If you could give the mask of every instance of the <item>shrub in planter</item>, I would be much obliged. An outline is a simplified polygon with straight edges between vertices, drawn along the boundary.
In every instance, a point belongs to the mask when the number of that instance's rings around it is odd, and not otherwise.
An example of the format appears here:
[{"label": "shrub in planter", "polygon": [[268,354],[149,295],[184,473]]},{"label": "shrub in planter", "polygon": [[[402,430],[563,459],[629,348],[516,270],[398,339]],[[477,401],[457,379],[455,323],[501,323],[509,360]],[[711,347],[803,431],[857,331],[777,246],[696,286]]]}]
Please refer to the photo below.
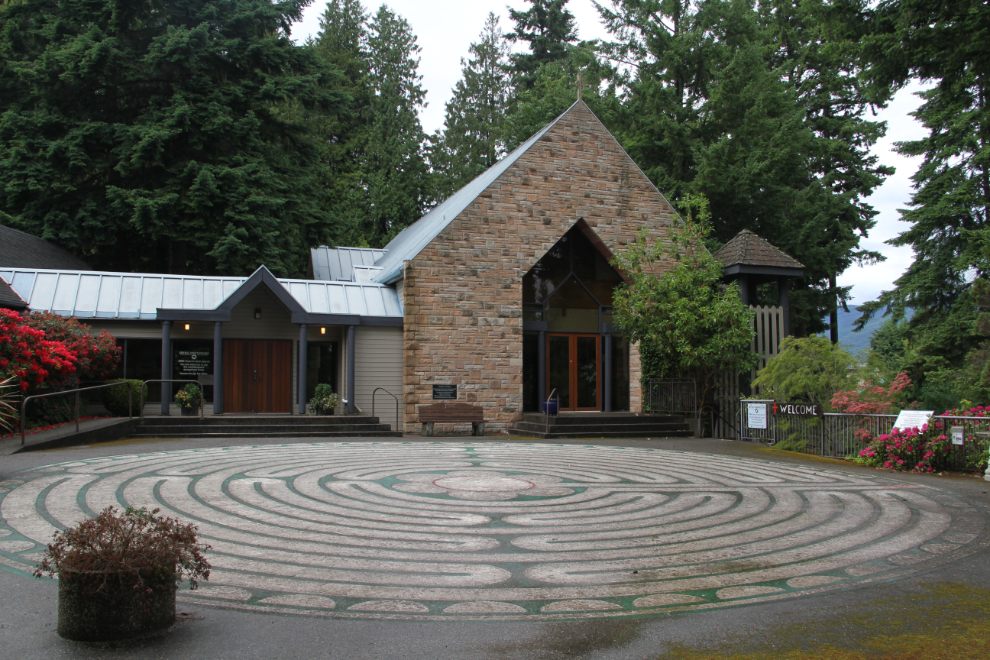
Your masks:
[{"label": "shrub in planter", "polygon": [[199,579],[208,580],[210,566],[202,553],[210,547],[197,541],[194,525],[183,525],[175,519],[155,515],[159,512],[127,508],[123,513],[109,506],[95,518],[85,520],[75,527],[56,532],[34,574],[37,578],[46,575],[59,577],[58,634],[65,638],[80,641],[101,641],[130,638],[162,630],[175,622],[175,589],[182,578],[187,578],[192,589],[197,588]]},{"label": "shrub in planter", "polygon": [[130,415],[139,415],[140,407],[141,390],[143,381],[118,379],[114,381],[122,384],[115,387],[108,387],[101,390],[103,404],[112,415],[119,417],[125,417],[129,416],[128,407],[129,389],[127,383],[134,385],[132,389]]},{"label": "shrub in planter", "polygon": [[198,410],[201,400],[199,386],[193,383],[187,383],[182,389],[178,391],[174,397],[174,401],[180,408],[183,414],[189,414]]},{"label": "shrub in planter", "polygon": [[339,402],[339,398],[337,394],[333,392],[332,387],[328,384],[318,384],[315,389],[314,396],[309,403],[312,409],[318,414],[328,415],[332,414]]}]

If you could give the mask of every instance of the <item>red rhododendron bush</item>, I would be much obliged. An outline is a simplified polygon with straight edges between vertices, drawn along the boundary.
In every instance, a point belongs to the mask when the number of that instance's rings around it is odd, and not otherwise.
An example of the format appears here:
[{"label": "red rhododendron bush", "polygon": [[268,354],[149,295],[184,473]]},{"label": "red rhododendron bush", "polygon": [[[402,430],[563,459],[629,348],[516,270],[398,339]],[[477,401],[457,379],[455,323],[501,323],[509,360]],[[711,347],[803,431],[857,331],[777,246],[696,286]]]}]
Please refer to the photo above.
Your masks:
[{"label": "red rhododendron bush", "polygon": [[[12,377],[23,396],[46,393],[75,388],[83,381],[101,380],[109,376],[118,364],[121,353],[112,336],[105,331],[93,336],[90,327],[76,320],[48,313],[30,313],[24,316],[12,310],[0,309],[0,381]],[[59,400],[68,397],[57,397],[29,403],[29,421],[31,426],[64,421],[71,415],[71,403]]]},{"label": "red rhododendron bush", "polygon": [[890,434],[882,434],[860,452],[860,462],[872,466],[919,473],[937,472],[948,469],[948,460],[951,447],[950,441],[942,431],[940,424],[930,430],[928,425],[904,430],[894,428]]}]

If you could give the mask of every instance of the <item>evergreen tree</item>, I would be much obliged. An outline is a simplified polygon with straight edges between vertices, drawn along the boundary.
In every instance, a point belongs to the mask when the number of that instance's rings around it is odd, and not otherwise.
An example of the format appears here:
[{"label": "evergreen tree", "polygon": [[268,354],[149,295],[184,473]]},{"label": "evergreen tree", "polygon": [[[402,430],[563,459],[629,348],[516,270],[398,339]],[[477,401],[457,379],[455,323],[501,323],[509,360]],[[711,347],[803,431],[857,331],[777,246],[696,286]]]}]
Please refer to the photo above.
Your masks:
[{"label": "evergreen tree", "polygon": [[898,152],[925,158],[913,178],[915,189],[909,209],[900,212],[910,227],[889,243],[896,246],[911,245],[915,254],[914,262],[895,283],[895,288],[860,308],[864,312],[860,324],[882,309],[901,319],[908,308],[915,310],[906,332],[914,355],[912,380],[941,368],[957,368],[981,338],[975,328],[976,314],[970,290],[974,278],[987,278],[990,263],[980,252],[990,216],[990,110],[986,101],[990,90],[990,57],[984,36],[990,23],[990,5],[976,0],[952,0],[937,3],[918,0],[890,0],[880,3],[872,15],[873,32],[868,41],[869,75],[879,102],[887,99],[895,91],[914,79],[935,85],[920,94],[924,102],[914,114],[929,132],[925,138],[897,144]]},{"label": "evergreen tree", "polygon": [[530,52],[514,54],[512,59],[516,76],[516,88],[521,89],[530,89],[535,83],[537,70],[544,64],[560,61],[566,57],[569,45],[577,40],[577,30],[573,14],[566,7],[568,0],[525,0],[532,6],[525,12],[509,9],[510,18],[515,24],[515,30],[505,36],[512,42],[524,41],[528,43]]},{"label": "evergreen tree", "polygon": [[374,92],[369,75],[369,62],[366,48],[368,15],[359,0],[330,0],[320,19],[320,31],[311,44],[320,57],[344,76],[344,89],[352,100],[346,112],[314,116],[312,120],[322,140],[322,162],[326,165],[323,181],[324,198],[323,206],[336,243],[351,246],[368,245],[364,232],[370,224],[369,179],[367,156],[373,120],[371,107]]},{"label": "evergreen tree", "polygon": [[370,85],[374,91],[370,106],[372,121],[369,134],[366,163],[368,180],[369,218],[364,234],[370,246],[383,246],[402,229],[420,218],[430,202],[424,148],[425,136],[416,111],[424,105],[425,92],[420,85],[421,77],[418,70],[420,48],[408,22],[383,4],[370,22],[366,47],[368,60]]},{"label": "evergreen tree", "polygon": [[807,0],[798,8],[773,0],[756,5],[734,0],[703,0],[693,3],[667,2],[643,4],[634,0],[617,0],[611,9],[599,8],[607,27],[618,39],[602,49],[609,57],[633,65],[627,86],[629,120],[618,134],[625,147],[661,190],[676,200],[696,191],[711,199],[715,243],[727,241],[744,227],[753,230],[807,266],[791,297],[792,330],[800,336],[825,329],[821,319],[836,309],[836,297],[848,293],[835,285],[835,277],[854,261],[879,257],[859,249],[859,240],[872,225],[873,210],[862,201],[888,173],[867,155],[869,149],[883,128],[864,119],[867,98],[855,88],[856,35],[849,33],[844,15],[828,17],[824,0]]},{"label": "evergreen tree", "polygon": [[499,19],[490,11],[478,43],[472,43],[468,50],[472,56],[467,62],[462,58],[462,79],[456,84],[452,98],[446,105],[446,116],[442,133],[438,131],[431,149],[431,164],[436,175],[436,195],[438,199],[444,199],[490,167],[506,154],[504,126],[510,91],[510,77],[508,59],[508,45],[499,28]]},{"label": "evergreen tree", "polygon": [[342,107],[347,95],[336,89],[340,76],[315,57],[311,49],[294,46],[289,37],[290,23],[298,20],[306,1],[222,0],[213,3],[135,0],[71,1],[60,3],[26,0],[0,5],[0,204],[5,222],[55,242],[104,269],[243,274],[263,263],[279,275],[303,275],[307,270],[308,247],[327,241],[330,233],[319,207],[319,150],[308,123],[300,119],[299,107],[332,115]]}]

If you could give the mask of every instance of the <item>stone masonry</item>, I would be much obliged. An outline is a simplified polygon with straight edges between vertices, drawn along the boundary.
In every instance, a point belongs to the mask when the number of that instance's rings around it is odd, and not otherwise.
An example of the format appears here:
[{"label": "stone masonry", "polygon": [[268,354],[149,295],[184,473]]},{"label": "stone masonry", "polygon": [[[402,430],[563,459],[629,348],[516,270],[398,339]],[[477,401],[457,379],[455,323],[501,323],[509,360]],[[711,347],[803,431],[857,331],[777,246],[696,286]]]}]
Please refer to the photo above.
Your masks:
[{"label": "stone masonry", "polygon": [[[536,263],[582,217],[612,253],[619,254],[644,226],[654,240],[662,239],[675,211],[582,101],[577,103],[536,143],[486,189],[413,259],[405,262],[401,294],[404,310],[404,432],[418,432],[417,407],[432,402],[432,384],[458,384],[460,399],[483,406],[488,430],[504,430],[521,415],[523,368],[522,278]],[[642,410],[639,354],[634,345],[631,351],[630,395],[632,411]]]}]

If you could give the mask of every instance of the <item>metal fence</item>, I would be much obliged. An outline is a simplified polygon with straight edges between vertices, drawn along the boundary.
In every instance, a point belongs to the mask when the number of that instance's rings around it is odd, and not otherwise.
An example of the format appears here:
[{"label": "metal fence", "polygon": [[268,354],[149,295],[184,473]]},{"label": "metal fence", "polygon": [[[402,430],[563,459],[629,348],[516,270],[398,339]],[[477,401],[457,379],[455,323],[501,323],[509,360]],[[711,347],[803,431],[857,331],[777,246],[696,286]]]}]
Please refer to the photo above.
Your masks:
[{"label": "metal fence", "polygon": [[[821,417],[803,417],[771,414],[771,400],[740,400],[740,439],[775,444],[786,441],[805,442],[803,452],[819,456],[839,458],[858,454],[867,444],[866,436],[874,438],[891,432],[897,415],[826,413]],[[953,426],[961,428],[964,445],[953,445],[949,458],[950,469],[958,471],[975,471],[979,463],[986,459],[990,445],[990,418],[947,416],[934,416],[929,423],[950,438]],[[761,416],[759,408],[751,408],[750,404],[765,405],[765,411]],[[762,425],[761,420],[765,420],[765,428],[750,428],[750,424]]]},{"label": "metal fence", "polygon": [[648,395],[647,400],[648,412],[660,414],[682,415],[696,417],[698,412],[697,385],[694,379],[657,379],[648,381]]}]

